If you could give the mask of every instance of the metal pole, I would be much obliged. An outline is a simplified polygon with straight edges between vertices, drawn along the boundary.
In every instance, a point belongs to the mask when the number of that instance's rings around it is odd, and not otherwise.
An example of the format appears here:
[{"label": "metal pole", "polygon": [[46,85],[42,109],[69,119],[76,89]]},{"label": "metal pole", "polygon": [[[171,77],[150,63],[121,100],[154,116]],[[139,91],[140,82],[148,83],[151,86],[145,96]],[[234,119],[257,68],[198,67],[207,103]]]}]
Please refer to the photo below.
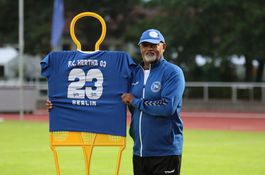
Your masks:
[{"label": "metal pole", "polygon": [[205,102],[208,102],[209,98],[209,88],[208,84],[205,84],[203,87],[203,98]]},{"label": "metal pole", "polygon": [[24,114],[23,97],[23,88],[24,80],[23,82],[24,73],[23,66],[24,62],[23,58],[24,50],[24,0],[19,0],[19,83],[20,87],[19,92],[19,98],[20,110],[19,112],[20,120],[23,120],[24,118]]},{"label": "metal pole", "polygon": [[265,87],[263,85],[261,88],[262,98],[261,100],[264,104],[265,102]]},{"label": "metal pole", "polygon": [[235,85],[233,85],[231,86],[232,90],[232,102],[235,103],[237,102],[237,86]]},{"label": "metal pole", "polygon": [[249,88],[250,93],[249,91],[250,94],[249,95],[251,96],[249,97],[251,102],[255,101],[254,100],[254,89],[251,85]]}]

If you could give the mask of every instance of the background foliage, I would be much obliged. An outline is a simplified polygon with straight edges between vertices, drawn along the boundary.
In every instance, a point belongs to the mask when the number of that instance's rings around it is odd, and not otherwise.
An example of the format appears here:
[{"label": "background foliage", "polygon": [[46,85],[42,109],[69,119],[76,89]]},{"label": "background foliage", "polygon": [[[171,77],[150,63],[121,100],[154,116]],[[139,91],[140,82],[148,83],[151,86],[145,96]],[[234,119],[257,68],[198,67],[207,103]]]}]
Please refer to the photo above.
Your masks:
[{"label": "background foliage", "polygon": [[[137,61],[141,60],[137,47],[137,43],[140,35],[145,29],[152,28],[158,28],[165,36],[168,47],[165,57],[170,61],[181,66],[185,73],[188,81],[255,81],[259,82],[263,80],[263,74],[265,55],[265,1],[255,0],[232,0],[228,1],[216,0],[209,1],[207,0],[169,0],[165,1],[161,0],[103,0],[99,1],[65,0],[65,13],[66,23],[63,40],[65,42],[71,42],[69,35],[69,25],[71,20],[76,14],[86,11],[91,11],[96,12],[103,16],[107,24],[108,32],[102,49],[128,50],[127,44],[130,43],[136,47],[131,54]],[[25,0],[25,53],[46,55],[51,49],[50,44],[51,23],[53,4],[53,0],[41,1]],[[17,45],[18,40],[18,1],[0,0],[0,40],[0,45],[11,44]],[[99,23],[90,21],[81,22],[77,27],[77,33],[85,48],[91,49],[95,40],[99,35],[98,31]],[[231,64],[231,55],[244,56],[246,60],[244,65],[245,69],[244,78],[239,78],[235,71],[235,65]],[[204,66],[198,66],[195,62],[196,55],[210,58],[211,61],[207,62]],[[253,67],[252,60],[255,60],[259,63],[257,68]]]}]

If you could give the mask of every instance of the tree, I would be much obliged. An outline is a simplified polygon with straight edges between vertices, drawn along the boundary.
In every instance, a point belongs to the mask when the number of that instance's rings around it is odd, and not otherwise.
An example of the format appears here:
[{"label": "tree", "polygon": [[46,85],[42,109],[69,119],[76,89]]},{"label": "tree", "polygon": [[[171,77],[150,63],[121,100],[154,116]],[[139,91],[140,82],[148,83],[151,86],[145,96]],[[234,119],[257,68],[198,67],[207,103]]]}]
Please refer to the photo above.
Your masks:
[{"label": "tree", "polygon": [[[24,1],[24,30],[25,48],[25,52],[33,54],[46,53],[48,52],[50,39],[49,37],[50,33],[50,29],[52,5],[52,1]],[[0,37],[0,45],[7,44],[11,44],[16,46],[18,42],[18,2],[16,1],[1,0],[0,3],[1,8],[0,15],[0,20],[2,21],[0,25],[0,31],[2,35]]]},{"label": "tree", "polygon": [[[127,42],[130,42],[136,45],[140,34],[148,28],[158,28],[165,36],[168,47],[165,56],[172,62],[181,65],[185,72],[194,68],[195,61],[195,56],[199,54],[213,59],[222,58],[224,62],[230,55],[244,55],[246,59],[246,66],[245,81],[261,81],[262,79],[265,57],[265,1],[255,0],[232,0],[228,1],[216,0],[209,1],[207,0],[157,0],[146,1],[142,0],[115,0],[111,1],[107,0],[96,1],[70,0],[64,0],[66,24],[64,34],[64,40],[71,42],[69,31],[70,20],[78,13],[86,11],[92,11],[98,13],[103,16],[107,24],[107,35],[102,46],[103,49],[109,48],[109,45],[115,45],[114,49],[119,50],[124,50]],[[50,45],[50,36],[53,1],[40,1],[26,0],[25,3],[25,52],[33,54],[46,54],[51,50]],[[8,43],[17,44],[18,40],[18,1],[0,0],[0,20],[5,22],[0,23],[0,45]],[[77,33],[79,38],[82,39],[82,44],[91,49],[99,36],[99,23],[90,20],[77,24]],[[256,59],[259,63],[256,77],[254,78],[252,74],[252,59]],[[139,54],[136,49],[135,56]],[[191,78],[195,76],[189,73]]]},{"label": "tree", "polygon": [[194,60],[194,55],[199,54],[215,58],[221,57],[224,59],[232,55],[244,55],[246,59],[246,68],[245,81],[252,81],[251,73],[252,71],[252,60],[257,58],[260,63],[257,80],[260,81],[263,70],[265,55],[265,31],[265,26],[264,22],[265,16],[265,1],[255,0],[251,1],[245,0],[232,0],[228,1],[216,0],[212,1],[204,0],[169,0],[165,1],[159,0],[154,0],[149,3],[149,7],[157,6],[159,5],[162,9],[157,15],[154,21],[148,23],[155,26],[159,23],[161,29],[165,34],[167,38],[167,42],[170,47],[174,46],[178,53],[179,57],[176,62],[186,62],[186,64]]},{"label": "tree", "polygon": [[0,46],[6,44],[17,44],[18,42],[18,5],[17,1],[0,0],[0,22],[1,20],[0,27]]},{"label": "tree", "polygon": [[[128,28],[127,26],[133,21],[127,18],[136,4],[140,3],[140,0],[119,0],[114,1],[104,0],[98,1],[68,0],[64,0],[66,24],[64,32],[64,40],[70,40],[69,29],[70,23],[73,17],[79,13],[87,11],[95,12],[103,16],[107,24],[107,32],[106,41],[110,40],[119,43],[121,46],[123,43],[123,35]],[[36,54],[46,54],[51,51],[50,42],[51,28],[53,8],[53,1],[38,1],[28,0],[24,2],[24,26],[25,48],[25,53]],[[16,1],[1,0],[0,5],[1,9],[0,14],[0,20],[5,22],[0,23],[0,45],[13,43],[15,46],[18,42],[18,2]],[[84,42],[82,44],[91,49],[99,35],[99,23],[90,20],[86,20],[77,26],[77,32],[79,32],[79,36]],[[110,44],[111,43],[105,42],[104,43]]]}]

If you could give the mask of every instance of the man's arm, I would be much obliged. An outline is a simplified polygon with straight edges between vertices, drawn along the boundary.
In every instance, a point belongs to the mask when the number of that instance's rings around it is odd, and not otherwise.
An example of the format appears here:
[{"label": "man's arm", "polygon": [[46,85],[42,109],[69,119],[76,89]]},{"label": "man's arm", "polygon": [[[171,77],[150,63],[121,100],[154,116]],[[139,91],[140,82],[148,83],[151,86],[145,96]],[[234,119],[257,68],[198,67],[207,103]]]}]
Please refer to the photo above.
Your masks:
[{"label": "man's arm", "polygon": [[175,76],[170,76],[170,77],[164,84],[164,86],[161,93],[161,99],[154,100],[144,99],[135,98],[132,94],[128,93],[124,94],[123,95],[122,99],[125,104],[130,104],[136,108],[148,114],[155,116],[170,116],[174,113],[181,103],[184,90],[185,86],[185,82],[183,72],[182,74],[182,71],[174,75]]}]

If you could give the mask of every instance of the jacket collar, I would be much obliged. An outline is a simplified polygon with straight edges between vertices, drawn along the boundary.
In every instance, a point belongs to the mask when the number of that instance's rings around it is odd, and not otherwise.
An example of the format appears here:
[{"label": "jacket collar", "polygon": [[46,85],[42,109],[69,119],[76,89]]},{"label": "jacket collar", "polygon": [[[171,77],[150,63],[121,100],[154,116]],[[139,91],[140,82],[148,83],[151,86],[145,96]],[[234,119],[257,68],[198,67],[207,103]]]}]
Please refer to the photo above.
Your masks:
[{"label": "jacket collar", "polygon": [[[161,57],[160,59],[155,62],[151,64],[151,69],[152,69],[159,66],[161,64],[165,61],[167,61],[163,58],[165,57]],[[140,65],[143,69],[144,64],[143,60],[140,64]]]}]

